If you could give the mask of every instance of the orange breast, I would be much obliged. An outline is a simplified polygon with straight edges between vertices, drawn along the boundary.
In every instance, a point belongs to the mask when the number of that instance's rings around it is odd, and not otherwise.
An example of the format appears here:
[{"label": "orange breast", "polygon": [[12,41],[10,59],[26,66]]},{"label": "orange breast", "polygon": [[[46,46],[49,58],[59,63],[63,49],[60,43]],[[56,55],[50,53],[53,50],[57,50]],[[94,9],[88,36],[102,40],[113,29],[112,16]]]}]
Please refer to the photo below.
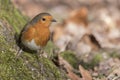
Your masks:
[{"label": "orange breast", "polygon": [[32,41],[30,40],[34,39],[36,44],[37,45],[42,47],[46,45],[50,37],[50,32],[49,27],[46,27],[39,24],[35,24],[37,25],[30,27],[25,31],[22,33],[22,38],[21,39],[25,41]]}]

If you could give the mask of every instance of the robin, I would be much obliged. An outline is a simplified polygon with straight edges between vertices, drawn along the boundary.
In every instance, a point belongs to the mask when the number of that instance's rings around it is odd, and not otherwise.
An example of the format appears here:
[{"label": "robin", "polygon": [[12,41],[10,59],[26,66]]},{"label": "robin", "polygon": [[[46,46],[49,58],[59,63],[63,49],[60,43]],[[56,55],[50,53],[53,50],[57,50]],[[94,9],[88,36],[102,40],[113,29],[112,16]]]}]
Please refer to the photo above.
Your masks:
[{"label": "robin", "polygon": [[[54,20],[53,17],[48,13],[41,13],[36,16],[29,22],[25,26],[21,32],[19,38],[19,44],[22,49],[23,49],[23,45],[25,49],[26,48],[30,50],[39,52],[39,50],[45,46],[46,46],[46,45],[50,38],[50,33],[51,35],[49,27],[52,22],[56,22],[55,18]],[[21,54],[21,49],[18,54],[17,54],[18,56],[20,52]]]}]

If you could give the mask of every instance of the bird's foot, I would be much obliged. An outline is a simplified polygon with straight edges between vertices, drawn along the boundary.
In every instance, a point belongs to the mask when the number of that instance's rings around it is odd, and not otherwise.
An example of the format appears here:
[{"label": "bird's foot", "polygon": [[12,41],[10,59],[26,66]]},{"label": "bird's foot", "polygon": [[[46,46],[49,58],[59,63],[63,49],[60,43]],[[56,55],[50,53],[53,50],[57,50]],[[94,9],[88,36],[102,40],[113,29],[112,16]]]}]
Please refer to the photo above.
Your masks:
[{"label": "bird's foot", "polygon": [[18,59],[23,51],[22,49],[19,49],[15,57],[17,59]]},{"label": "bird's foot", "polygon": [[47,54],[44,50],[40,50],[38,51],[37,52],[38,56],[39,56],[42,57],[40,56],[47,58]]}]

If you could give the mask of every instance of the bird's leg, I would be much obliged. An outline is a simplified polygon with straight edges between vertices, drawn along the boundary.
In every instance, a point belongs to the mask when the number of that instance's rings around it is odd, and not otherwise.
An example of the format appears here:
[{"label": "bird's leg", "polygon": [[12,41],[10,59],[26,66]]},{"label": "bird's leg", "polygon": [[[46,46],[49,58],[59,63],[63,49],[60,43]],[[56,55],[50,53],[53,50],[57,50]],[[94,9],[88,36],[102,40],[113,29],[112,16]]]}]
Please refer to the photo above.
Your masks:
[{"label": "bird's leg", "polygon": [[22,49],[19,49],[17,53],[15,58],[18,59],[18,58],[21,54],[23,51]]},{"label": "bird's leg", "polygon": [[40,49],[40,55],[41,57],[44,53],[44,50]]},{"label": "bird's leg", "polygon": [[45,52],[41,49],[40,49],[38,50],[37,51],[37,55],[39,56],[43,56],[41,55]]},{"label": "bird's leg", "polygon": [[[43,56],[42,55],[44,51],[41,49],[37,51],[38,63],[39,67],[40,65],[40,70],[42,78],[43,80],[43,70],[44,72],[43,67]],[[40,56],[40,61],[39,59]]]}]

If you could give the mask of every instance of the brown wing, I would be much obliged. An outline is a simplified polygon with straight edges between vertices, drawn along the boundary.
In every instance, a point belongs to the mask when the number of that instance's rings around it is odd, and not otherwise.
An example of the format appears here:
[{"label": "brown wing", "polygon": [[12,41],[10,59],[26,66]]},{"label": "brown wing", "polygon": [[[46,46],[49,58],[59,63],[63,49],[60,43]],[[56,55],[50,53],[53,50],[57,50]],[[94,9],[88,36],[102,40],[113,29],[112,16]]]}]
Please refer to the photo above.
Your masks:
[{"label": "brown wing", "polygon": [[34,27],[30,26],[32,27],[29,27],[24,31],[20,34],[23,34],[21,36],[21,40],[25,40],[30,41],[34,38],[35,34],[35,32],[36,32]]}]

